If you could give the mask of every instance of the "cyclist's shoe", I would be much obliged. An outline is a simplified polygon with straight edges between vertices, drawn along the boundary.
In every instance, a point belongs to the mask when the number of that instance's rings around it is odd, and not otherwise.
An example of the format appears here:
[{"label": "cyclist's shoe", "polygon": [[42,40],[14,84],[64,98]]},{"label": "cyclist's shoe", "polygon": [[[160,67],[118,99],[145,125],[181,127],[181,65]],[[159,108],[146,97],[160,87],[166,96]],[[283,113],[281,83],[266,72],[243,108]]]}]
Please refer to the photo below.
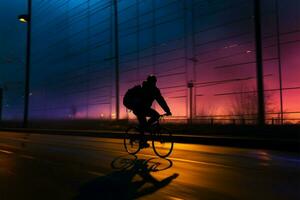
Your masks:
[{"label": "cyclist's shoe", "polygon": [[147,148],[151,146],[147,143],[147,141],[146,140],[142,140],[141,142],[140,140],[140,148]]}]

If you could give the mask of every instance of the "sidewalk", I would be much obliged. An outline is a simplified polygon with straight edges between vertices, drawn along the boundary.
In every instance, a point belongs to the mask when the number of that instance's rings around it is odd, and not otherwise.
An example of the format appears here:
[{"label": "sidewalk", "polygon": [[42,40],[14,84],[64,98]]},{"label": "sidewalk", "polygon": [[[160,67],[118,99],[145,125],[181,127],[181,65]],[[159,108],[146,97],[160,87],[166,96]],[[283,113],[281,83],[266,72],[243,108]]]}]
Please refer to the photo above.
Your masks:
[{"label": "sidewalk", "polygon": [[[296,152],[300,152],[300,142],[299,138],[297,139],[266,138],[251,137],[247,136],[248,137],[217,135],[204,135],[186,134],[174,133],[173,136],[174,142],[179,143],[203,144],[208,145],[228,146],[230,147],[266,149],[284,151]],[[114,138],[122,139],[125,131],[109,130],[73,130],[51,129],[39,129],[7,128],[1,128],[0,131],[6,131],[27,133],[40,134],[63,135],[78,136],[91,137]]]}]

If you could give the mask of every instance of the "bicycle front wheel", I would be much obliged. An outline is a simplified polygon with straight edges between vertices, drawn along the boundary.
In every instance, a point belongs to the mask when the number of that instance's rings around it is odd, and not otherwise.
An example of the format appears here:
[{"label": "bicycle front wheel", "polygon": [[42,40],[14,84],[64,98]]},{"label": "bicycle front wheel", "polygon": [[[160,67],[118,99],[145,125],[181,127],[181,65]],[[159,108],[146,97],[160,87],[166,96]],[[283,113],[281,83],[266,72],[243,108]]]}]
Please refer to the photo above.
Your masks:
[{"label": "bicycle front wheel", "polygon": [[140,138],[141,138],[139,130],[135,127],[130,127],[126,130],[124,140],[124,144],[125,148],[128,153],[133,155],[139,152],[140,148]]},{"label": "bicycle front wheel", "polygon": [[171,132],[167,129],[163,128],[159,128],[161,129],[156,133],[154,134],[152,142],[153,148],[154,151],[156,155],[162,158],[164,158],[170,155],[173,149],[173,146],[174,144]]}]

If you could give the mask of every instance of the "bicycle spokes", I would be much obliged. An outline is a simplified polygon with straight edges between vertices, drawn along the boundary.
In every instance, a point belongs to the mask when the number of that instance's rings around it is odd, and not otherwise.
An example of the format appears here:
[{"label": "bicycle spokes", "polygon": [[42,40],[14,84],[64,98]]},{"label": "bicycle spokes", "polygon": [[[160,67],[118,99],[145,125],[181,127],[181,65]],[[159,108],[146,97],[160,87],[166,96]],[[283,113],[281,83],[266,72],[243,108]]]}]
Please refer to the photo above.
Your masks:
[{"label": "bicycle spokes", "polygon": [[140,144],[139,146],[140,140],[140,134],[136,127],[132,127],[128,129],[127,128],[124,140],[124,144],[126,151],[130,154],[136,154],[140,149]]},{"label": "bicycle spokes", "polygon": [[164,157],[162,158],[169,156],[171,153],[173,148],[173,144],[171,132],[170,132],[166,129],[162,128],[158,130],[160,131],[156,133],[154,138],[152,142],[154,151],[159,157]]}]

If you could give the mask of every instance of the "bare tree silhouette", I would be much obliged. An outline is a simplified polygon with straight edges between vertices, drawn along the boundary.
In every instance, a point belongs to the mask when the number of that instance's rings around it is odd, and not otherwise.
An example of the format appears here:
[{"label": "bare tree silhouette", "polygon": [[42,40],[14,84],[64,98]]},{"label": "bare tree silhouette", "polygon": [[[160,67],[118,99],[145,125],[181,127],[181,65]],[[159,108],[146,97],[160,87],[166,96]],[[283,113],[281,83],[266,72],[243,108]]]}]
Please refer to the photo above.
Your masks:
[{"label": "bare tree silhouette", "polygon": [[[247,123],[252,124],[256,123],[258,118],[257,113],[258,106],[257,103],[257,92],[255,88],[244,84],[241,84],[238,89],[238,93],[232,96],[231,100],[230,98],[231,104],[231,108],[229,112],[234,118],[236,120],[240,123],[245,124]],[[270,118],[271,117],[269,113],[275,112],[274,111],[274,104],[273,97],[274,97],[273,93],[269,92],[270,93],[265,93],[265,101],[266,115],[266,119]]]}]

